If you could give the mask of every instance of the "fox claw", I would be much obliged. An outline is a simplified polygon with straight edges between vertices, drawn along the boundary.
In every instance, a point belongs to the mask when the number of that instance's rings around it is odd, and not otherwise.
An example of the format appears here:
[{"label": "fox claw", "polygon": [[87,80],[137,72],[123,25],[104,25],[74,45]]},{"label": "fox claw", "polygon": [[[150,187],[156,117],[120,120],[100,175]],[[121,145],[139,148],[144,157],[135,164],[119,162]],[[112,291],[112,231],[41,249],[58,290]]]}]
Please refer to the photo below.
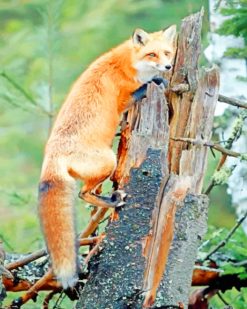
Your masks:
[{"label": "fox claw", "polygon": [[120,200],[120,202],[125,200],[127,196],[127,194],[122,190],[117,190],[113,192],[112,195],[111,200],[114,201]]},{"label": "fox claw", "polygon": [[120,208],[124,206],[126,203],[123,201],[119,202],[116,206],[116,208]]}]

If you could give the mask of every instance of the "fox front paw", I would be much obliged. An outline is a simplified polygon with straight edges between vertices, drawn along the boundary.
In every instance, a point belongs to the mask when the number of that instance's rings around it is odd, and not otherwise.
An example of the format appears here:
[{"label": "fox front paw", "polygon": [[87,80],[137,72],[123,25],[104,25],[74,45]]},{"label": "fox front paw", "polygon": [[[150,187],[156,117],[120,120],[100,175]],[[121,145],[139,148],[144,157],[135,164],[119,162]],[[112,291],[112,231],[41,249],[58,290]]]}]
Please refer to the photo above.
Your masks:
[{"label": "fox front paw", "polygon": [[149,84],[145,83],[132,93],[132,97],[133,97],[135,101],[137,101],[141,100],[146,97],[147,87],[147,85]]},{"label": "fox front paw", "polygon": [[121,207],[125,205],[125,200],[127,196],[127,194],[122,190],[117,190],[112,193],[111,199],[115,204],[116,202],[116,207]]},{"label": "fox front paw", "polygon": [[165,79],[161,77],[156,77],[152,79],[151,82],[153,82],[158,85],[159,85],[163,84],[166,89],[168,86],[168,81]]},{"label": "fox front paw", "polygon": [[146,97],[147,89],[149,83],[153,82],[157,85],[164,85],[164,86],[166,89],[168,85],[168,81],[165,79],[161,77],[154,77],[152,80],[147,83],[146,83],[141,86],[136,90],[132,93],[132,97],[133,97],[135,101],[139,101]]}]

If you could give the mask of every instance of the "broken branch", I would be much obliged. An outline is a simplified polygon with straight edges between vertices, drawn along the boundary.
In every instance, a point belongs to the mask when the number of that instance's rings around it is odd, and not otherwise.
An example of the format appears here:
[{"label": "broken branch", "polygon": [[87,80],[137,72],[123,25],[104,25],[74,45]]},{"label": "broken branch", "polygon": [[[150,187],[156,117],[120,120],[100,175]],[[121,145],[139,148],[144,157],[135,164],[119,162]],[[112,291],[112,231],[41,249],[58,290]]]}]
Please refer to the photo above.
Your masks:
[{"label": "broken branch", "polygon": [[241,108],[247,109],[247,103],[243,101],[233,98],[229,98],[229,97],[223,95],[219,95],[218,100],[220,102],[228,104],[234,106]]},{"label": "broken branch", "polygon": [[216,150],[228,156],[235,157],[241,157],[243,154],[230,150],[227,149],[216,143],[210,141],[206,141],[202,139],[185,138],[181,137],[171,137],[172,140],[177,141],[185,142],[190,143],[194,145],[202,146],[206,146]]},{"label": "broken branch", "polygon": [[10,263],[5,266],[8,270],[12,270],[25,265],[37,259],[46,255],[47,253],[46,249],[43,249],[39,250],[26,256],[25,257],[18,260]]},{"label": "broken branch", "polygon": [[[244,121],[247,117],[247,112],[244,110],[243,110],[234,121],[231,128],[231,131],[227,140],[225,144],[225,149],[230,150],[235,140],[236,141],[240,137],[244,123]],[[227,158],[227,154],[223,153],[218,163],[216,170],[216,172],[220,171],[224,164]],[[210,182],[204,192],[204,194],[209,194],[213,188],[217,183],[215,182],[214,175],[213,175]]]}]

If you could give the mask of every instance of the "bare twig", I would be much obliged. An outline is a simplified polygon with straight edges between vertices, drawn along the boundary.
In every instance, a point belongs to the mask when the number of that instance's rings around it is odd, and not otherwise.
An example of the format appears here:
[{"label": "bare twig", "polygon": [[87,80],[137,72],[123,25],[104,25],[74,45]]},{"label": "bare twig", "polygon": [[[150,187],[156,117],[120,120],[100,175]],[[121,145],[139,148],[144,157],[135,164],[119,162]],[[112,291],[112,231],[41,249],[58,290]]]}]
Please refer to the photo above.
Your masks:
[{"label": "bare twig", "polygon": [[[5,266],[6,269],[11,270],[21,267],[29,263],[46,255],[47,255],[47,253],[46,249],[40,249],[42,250],[37,250],[37,251],[30,254],[16,261],[10,263]],[[81,246],[85,246],[95,244],[102,239],[102,236],[95,236],[97,237],[81,238],[79,240],[79,245]]]},{"label": "bare twig", "polygon": [[79,244],[80,246],[84,246],[89,245],[96,244],[100,241],[102,240],[102,236],[94,236],[96,237],[83,238],[79,239]]},{"label": "bare twig", "polygon": [[55,290],[51,292],[44,298],[42,309],[49,309],[49,303],[55,294],[59,293],[61,291],[59,290]]},{"label": "bare twig", "polygon": [[88,263],[92,256],[98,252],[100,246],[100,242],[98,242],[88,254],[85,259],[84,262],[86,264]]},{"label": "bare twig", "polygon": [[31,299],[35,299],[35,298],[38,294],[38,293],[49,280],[53,279],[53,275],[51,270],[48,270],[45,275],[34,284],[24,295],[17,299],[13,301],[9,308],[11,308],[15,309],[16,308],[20,308],[20,307]]},{"label": "bare twig", "polygon": [[185,138],[179,137],[171,137],[172,140],[177,141],[187,142],[193,144],[193,145],[197,145],[206,146],[218,151],[228,156],[234,157],[238,157],[242,156],[242,154],[234,151],[229,150],[216,143],[209,141],[205,141],[202,139]]},{"label": "bare twig", "polygon": [[219,95],[218,100],[220,102],[228,104],[234,106],[241,108],[247,109],[247,103],[240,100],[234,98],[230,98],[226,96],[222,95]]},{"label": "bare twig", "polygon": [[48,252],[44,249],[42,249],[30,254],[25,257],[13,262],[6,265],[6,267],[8,270],[12,270],[25,265],[37,259],[46,255],[47,253]]},{"label": "bare twig", "polygon": [[62,294],[61,292],[53,308],[54,309],[60,309],[61,308],[61,304],[66,296],[66,294],[62,292]]},{"label": "bare twig", "polygon": [[109,215],[107,216],[102,220],[99,222],[99,225],[102,224],[108,220],[110,220],[108,219],[112,216]]},{"label": "bare twig", "polygon": [[[244,124],[244,120],[247,118],[247,114],[246,110],[243,110],[234,121],[233,123],[229,137],[226,142],[225,144],[225,148],[224,149],[230,150],[233,144],[233,142],[237,140],[241,135],[242,129]],[[228,155],[225,151],[222,155],[219,161],[217,166],[216,171],[220,171],[226,161]],[[204,194],[206,194],[208,195],[216,184],[214,177],[213,176],[210,182],[204,192]]]},{"label": "bare twig", "polygon": [[100,221],[103,219],[105,214],[108,210],[107,208],[99,208],[95,214],[91,217],[89,222],[87,226],[84,230],[80,235],[81,238],[87,237],[93,233],[98,226]]},{"label": "bare twig", "polygon": [[238,220],[234,227],[230,230],[225,239],[223,240],[209,253],[207,255],[203,260],[203,262],[207,260],[215,253],[221,248],[224,247],[229,240],[242,223],[246,218],[247,216],[247,210],[246,213],[239,219]]},{"label": "bare twig", "polygon": [[53,309],[60,309],[61,308],[61,304],[66,296],[66,294],[62,292],[62,294],[61,292],[57,300],[56,301],[55,305],[54,305]]},{"label": "bare twig", "polygon": [[247,260],[243,260],[238,262],[232,263],[233,266],[238,266],[236,267],[241,266],[246,266],[247,264]]},{"label": "bare twig", "polygon": [[[230,98],[226,96],[219,94],[218,98],[218,102],[223,103],[225,103],[236,107],[241,108],[247,109],[247,102],[245,102],[241,100],[233,98]],[[173,92],[180,93],[188,92],[190,89],[188,84],[183,83],[181,84],[173,85],[170,90]]]},{"label": "bare twig", "polygon": [[214,181],[212,179],[203,193],[206,195],[208,195],[211,191],[215,185]]},{"label": "bare twig", "polygon": [[100,244],[105,237],[105,235],[103,232],[101,235],[97,237],[92,237],[96,240],[96,244],[88,254],[84,260],[84,263],[87,264],[93,255],[97,253],[99,249]]},{"label": "bare twig", "polygon": [[224,304],[225,305],[229,306],[229,302],[228,304],[225,299],[223,297],[219,291],[218,290],[217,295]]},{"label": "bare twig", "polygon": [[[213,149],[218,151],[222,153],[222,156],[216,170],[219,171],[225,162],[227,156],[236,157],[241,157],[244,155],[243,154],[233,151],[223,147],[217,143],[215,143],[210,141],[208,142],[201,139],[183,138],[173,137],[175,138],[170,138],[175,141],[180,141],[190,143],[194,145],[197,145],[210,147],[211,151]],[[208,195],[212,189],[216,184],[215,180],[213,177],[212,179],[208,186],[204,192],[204,194]]]}]

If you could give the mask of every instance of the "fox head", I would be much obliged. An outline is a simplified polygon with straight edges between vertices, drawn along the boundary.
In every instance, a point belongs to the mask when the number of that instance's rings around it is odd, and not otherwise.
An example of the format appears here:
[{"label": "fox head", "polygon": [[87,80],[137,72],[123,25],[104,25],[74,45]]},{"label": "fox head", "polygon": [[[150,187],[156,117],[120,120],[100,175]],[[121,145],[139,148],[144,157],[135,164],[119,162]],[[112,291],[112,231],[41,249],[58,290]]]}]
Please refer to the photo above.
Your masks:
[{"label": "fox head", "polygon": [[144,83],[152,79],[153,77],[158,76],[162,73],[171,70],[176,49],[176,25],[173,25],[168,28],[162,31],[152,33],[148,33],[141,29],[136,29],[133,34],[132,38],[133,50],[134,51],[132,55],[133,66],[137,71],[137,80],[142,83]]}]

